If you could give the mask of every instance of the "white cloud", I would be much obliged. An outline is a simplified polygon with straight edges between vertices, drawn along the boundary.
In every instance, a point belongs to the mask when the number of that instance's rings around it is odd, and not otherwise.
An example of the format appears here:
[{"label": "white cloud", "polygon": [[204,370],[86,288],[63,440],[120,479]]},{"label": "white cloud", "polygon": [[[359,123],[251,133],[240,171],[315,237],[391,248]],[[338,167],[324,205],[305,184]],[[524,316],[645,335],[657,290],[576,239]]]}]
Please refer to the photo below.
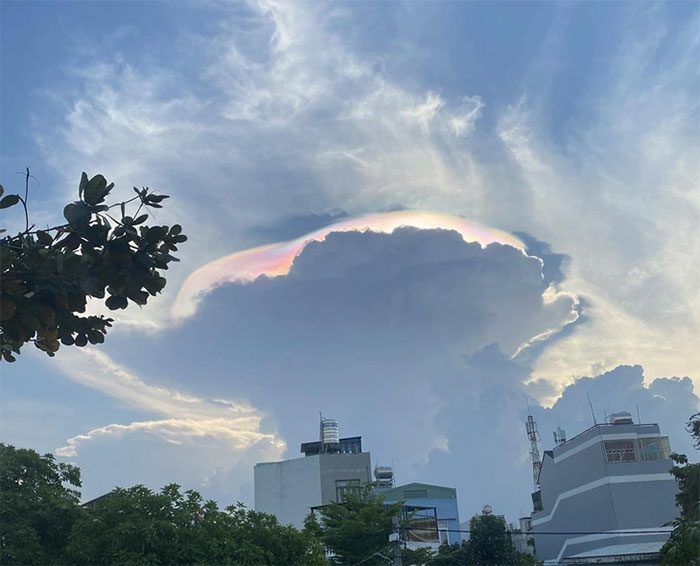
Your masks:
[{"label": "white cloud", "polygon": [[[238,396],[242,391],[254,406],[276,417],[280,435],[288,441],[291,457],[299,443],[314,438],[314,413],[319,409],[343,421],[344,434],[362,434],[376,458],[400,460],[407,474],[442,440],[432,420],[451,394],[476,387],[464,374],[463,358],[495,342],[508,356],[551,340],[578,320],[576,297],[561,291],[552,291],[542,276],[543,262],[509,245],[466,243],[458,232],[404,228],[388,233],[334,232],[320,242],[310,242],[299,254],[286,275],[221,285],[202,298],[195,315],[183,320],[180,325],[144,339],[145,348],[132,354],[132,363],[146,373],[158,371],[158,360],[177,351],[169,381],[186,384],[198,372],[198,389]],[[191,347],[193,335],[199,346]]]},{"label": "white cloud", "polygon": [[[593,307],[589,324],[545,353],[535,373],[566,383],[603,359],[608,365],[640,360],[653,372],[700,374],[700,355],[690,346],[700,327],[700,297],[691,268],[700,261],[700,241],[694,229],[700,219],[697,110],[692,88],[698,38],[690,22],[680,30],[666,26],[662,9],[638,17],[611,51],[610,66],[596,70],[610,79],[578,94],[589,113],[555,141],[544,126],[553,89],[530,80],[528,90],[504,110],[498,110],[496,133],[476,127],[486,102],[476,92],[455,100],[435,90],[422,91],[384,73],[381,53],[359,52],[339,29],[353,9],[318,3],[265,2],[219,8],[220,32],[213,37],[190,34],[177,40],[196,54],[200,76],[191,76],[192,67],[171,61],[167,71],[120,60],[101,62],[79,74],[85,87],[67,99],[68,109],[59,137],[41,132],[48,158],[74,182],[85,163],[124,184],[148,182],[174,195],[164,219],[182,222],[193,239],[183,250],[184,265],[193,267],[242,247],[246,229],[292,212],[338,208],[357,214],[396,205],[456,212],[476,221],[509,229],[524,229],[571,256],[568,289],[587,297]],[[167,296],[145,314],[128,312],[127,318],[164,324],[173,292],[187,273],[182,268],[173,272]],[[550,51],[562,46],[547,40],[534,68],[540,77],[553,62]],[[571,19],[559,18],[557,26],[571,25]],[[561,29],[548,35],[566,37]]]},{"label": "white cloud", "polygon": [[[213,470],[228,472],[246,462],[250,467],[255,462],[250,458],[277,459],[286,446],[276,435],[261,431],[261,421],[264,415],[249,405],[224,399],[205,399],[161,386],[149,385],[131,371],[113,361],[108,355],[93,348],[64,350],[53,360],[69,378],[83,385],[97,390],[131,408],[166,417],[105,425],[67,439],[64,445],[55,450],[56,455],[75,459],[82,466],[87,496],[91,497],[129,480],[148,483],[150,477],[139,478],[139,471],[145,468],[160,469],[151,479],[152,487],[159,487],[158,481],[175,481],[204,489]],[[247,479],[244,475],[229,483],[224,491],[205,490],[205,496],[224,499],[241,488]],[[164,478],[160,467],[164,452],[181,460],[174,478]],[[86,458],[85,454],[103,453],[106,449],[112,459],[116,453],[124,457],[116,470],[103,465],[99,458]],[[180,451],[174,451],[166,445],[180,446]]]},{"label": "white cloud", "polygon": [[[340,27],[352,5],[267,2],[222,9],[220,30],[214,37],[190,35],[179,38],[193,56],[186,66],[171,58],[166,72],[160,67],[108,59],[88,69],[75,92],[66,96],[65,121],[49,120],[41,135],[47,156],[73,186],[86,164],[126,187],[147,183],[175,196],[158,221],[181,221],[192,240],[183,249],[183,265],[191,269],[245,246],[247,229],[291,213],[340,209],[356,215],[398,205],[449,212],[508,230],[524,230],[571,257],[561,287],[586,300],[585,319],[569,334],[547,342],[530,377],[533,390],[545,380],[562,386],[582,375],[593,375],[624,362],[643,364],[650,375],[700,375],[700,349],[695,347],[700,326],[700,295],[695,270],[700,261],[700,191],[698,185],[697,29],[692,20],[668,29],[658,9],[644,21],[622,22],[627,34],[610,47],[595,80],[576,94],[575,111],[554,135],[548,125],[554,87],[540,91],[534,81],[503,110],[475,89],[452,97],[435,84],[426,89],[383,71],[382,53],[358,53]],[[543,307],[546,316],[518,322],[531,327],[505,333],[484,331],[476,341],[501,339],[508,354],[536,350],[540,338],[559,332],[573,316],[571,298],[556,288],[556,301]],[[138,405],[153,396],[167,417],[187,418],[187,405],[173,400],[171,389],[126,391],[127,377],[99,386]],[[415,386],[424,408],[423,429],[416,431],[421,449],[441,441],[432,419],[441,407],[426,384]],[[126,316],[163,325],[186,269],[172,273],[166,297],[143,311],[129,311]],[[440,295],[421,288],[425,310],[460,327]],[[380,372],[366,360],[355,373],[379,380]],[[541,386],[540,397],[553,400],[558,389]],[[338,307],[330,303],[311,306],[332,315]],[[510,321],[510,305],[506,300],[497,314]],[[482,117],[487,109],[493,113],[495,132]],[[548,63],[556,46],[547,45],[541,59]],[[268,370],[264,356],[252,361]],[[391,374],[396,368],[387,364],[379,369]],[[403,431],[386,428],[386,437]]]}]

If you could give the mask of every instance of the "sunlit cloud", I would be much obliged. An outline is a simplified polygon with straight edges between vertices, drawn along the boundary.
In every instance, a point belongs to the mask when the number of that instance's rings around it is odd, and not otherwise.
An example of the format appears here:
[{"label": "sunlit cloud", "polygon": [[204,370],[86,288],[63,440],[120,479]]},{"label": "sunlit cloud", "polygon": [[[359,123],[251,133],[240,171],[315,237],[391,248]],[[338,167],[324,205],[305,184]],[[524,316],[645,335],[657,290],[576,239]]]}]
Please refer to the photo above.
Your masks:
[{"label": "sunlit cloud", "polygon": [[367,231],[390,233],[400,227],[412,227],[422,229],[441,229],[457,231],[463,238],[465,242],[477,242],[483,247],[493,243],[505,244],[524,250],[524,244],[515,236],[499,230],[483,226],[456,216],[434,212],[407,210],[366,215],[354,218],[345,219],[291,241],[271,244],[235,253],[216,260],[198,269],[187,278],[179,292],[173,308],[173,315],[177,320],[194,314],[198,298],[224,283],[238,281],[250,281],[262,275],[271,276],[287,275],[295,258],[303,249],[308,242],[325,240],[326,236],[332,232]]},{"label": "sunlit cloud", "polygon": [[127,434],[140,433],[151,434],[165,441],[178,444],[206,436],[223,441],[232,451],[244,451],[255,443],[264,443],[277,452],[284,448],[284,443],[272,434],[260,432],[261,413],[248,404],[222,399],[206,399],[164,387],[147,384],[138,376],[123,366],[116,363],[108,355],[93,348],[62,352],[55,361],[71,380],[96,390],[131,407],[168,418],[120,424],[109,424],[69,438],[64,445],[55,451],[58,456],[77,457],[82,445],[108,437],[122,437]]}]

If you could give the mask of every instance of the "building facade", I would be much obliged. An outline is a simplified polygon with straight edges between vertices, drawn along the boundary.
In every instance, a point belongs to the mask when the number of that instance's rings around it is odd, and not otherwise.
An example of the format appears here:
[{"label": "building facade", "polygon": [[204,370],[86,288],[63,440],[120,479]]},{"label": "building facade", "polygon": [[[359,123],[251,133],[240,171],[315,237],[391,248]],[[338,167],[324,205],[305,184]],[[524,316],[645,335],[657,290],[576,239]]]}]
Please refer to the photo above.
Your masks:
[{"label": "building facade", "polygon": [[302,528],[304,519],[311,509],[337,501],[342,501],[345,493],[357,489],[371,481],[371,467],[370,454],[362,451],[361,437],[339,438],[337,422],[330,419],[322,419],[321,424],[320,440],[301,444],[302,457],[279,462],[259,463],[254,466],[254,506],[256,511],[274,514],[281,524],[291,524],[298,528]]},{"label": "building facade", "polygon": [[630,417],[615,415],[610,423],[598,424],[544,453],[538,478],[539,490],[532,493],[533,509],[531,524],[537,557],[546,563],[575,562],[574,556],[583,561],[590,555],[619,556],[622,548],[642,544],[647,549],[661,547],[672,529],[666,526],[679,513],[675,505],[676,481],[669,471],[672,466],[668,438],[662,435],[657,424],[635,424]]},{"label": "building facade", "polygon": [[411,483],[405,485],[379,491],[385,503],[403,502],[402,510],[408,525],[405,540],[409,548],[428,547],[437,549],[441,543],[456,544],[461,543],[459,515],[456,489],[448,487],[419,483]]}]

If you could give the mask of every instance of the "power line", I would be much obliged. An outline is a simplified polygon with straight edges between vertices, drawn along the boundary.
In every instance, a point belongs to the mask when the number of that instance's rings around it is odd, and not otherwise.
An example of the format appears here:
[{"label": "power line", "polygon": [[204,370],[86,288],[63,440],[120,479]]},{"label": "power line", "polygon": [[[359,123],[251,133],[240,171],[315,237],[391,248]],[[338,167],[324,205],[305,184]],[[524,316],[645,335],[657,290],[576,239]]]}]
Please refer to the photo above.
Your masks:
[{"label": "power line", "polygon": [[[659,529],[657,530],[624,530],[623,532],[609,531],[505,531],[509,534],[544,535],[582,535],[605,534],[616,535],[623,534],[627,535],[642,534],[652,535],[657,534],[667,534],[670,530]],[[441,528],[436,530],[443,532],[462,533],[472,533],[479,531],[468,529],[443,529]],[[403,530],[408,531],[420,531],[424,532],[434,529],[430,529],[411,527],[404,527]]]}]

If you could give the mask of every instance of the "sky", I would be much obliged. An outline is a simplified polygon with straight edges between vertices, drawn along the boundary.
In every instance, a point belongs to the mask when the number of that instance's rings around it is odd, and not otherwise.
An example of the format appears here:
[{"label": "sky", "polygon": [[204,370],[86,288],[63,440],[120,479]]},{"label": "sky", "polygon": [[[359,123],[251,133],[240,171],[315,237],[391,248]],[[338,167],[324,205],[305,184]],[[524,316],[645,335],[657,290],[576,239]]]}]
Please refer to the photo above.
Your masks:
[{"label": "sky", "polygon": [[[551,432],[560,425],[572,436],[593,424],[587,395],[599,420],[620,409],[661,426],[677,452],[693,451],[682,422],[700,406],[700,289],[697,284],[700,211],[700,6],[691,2],[390,2],[5,2],[0,3],[0,174],[7,191],[19,190],[25,166],[39,179],[30,192],[30,211],[37,226],[59,221],[64,204],[75,199],[81,171],[104,174],[126,198],[134,186],[150,186],[172,196],[154,221],[181,224],[188,237],[164,293],[145,307],[120,311],[104,346],[61,349],[54,359],[26,347],[17,363],[1,368],[0,441],[44,451],[81,466],[85,501],[119,485],[181,483],[225,504],[240,500],[252,506],[252,465],[297,456],[300,442],[316,439],[318,412],[340,421],[342,435],[361,435],[374,463],[394,465],[398,483],[420,481],[457,487],[463,521],[487,504],[512,519],[530,513],[531,472],[524,422],[529,409],[540,425],[542,450],[552,448]],[[6,213],[2,225],[16,229],[22,220]]]}]

